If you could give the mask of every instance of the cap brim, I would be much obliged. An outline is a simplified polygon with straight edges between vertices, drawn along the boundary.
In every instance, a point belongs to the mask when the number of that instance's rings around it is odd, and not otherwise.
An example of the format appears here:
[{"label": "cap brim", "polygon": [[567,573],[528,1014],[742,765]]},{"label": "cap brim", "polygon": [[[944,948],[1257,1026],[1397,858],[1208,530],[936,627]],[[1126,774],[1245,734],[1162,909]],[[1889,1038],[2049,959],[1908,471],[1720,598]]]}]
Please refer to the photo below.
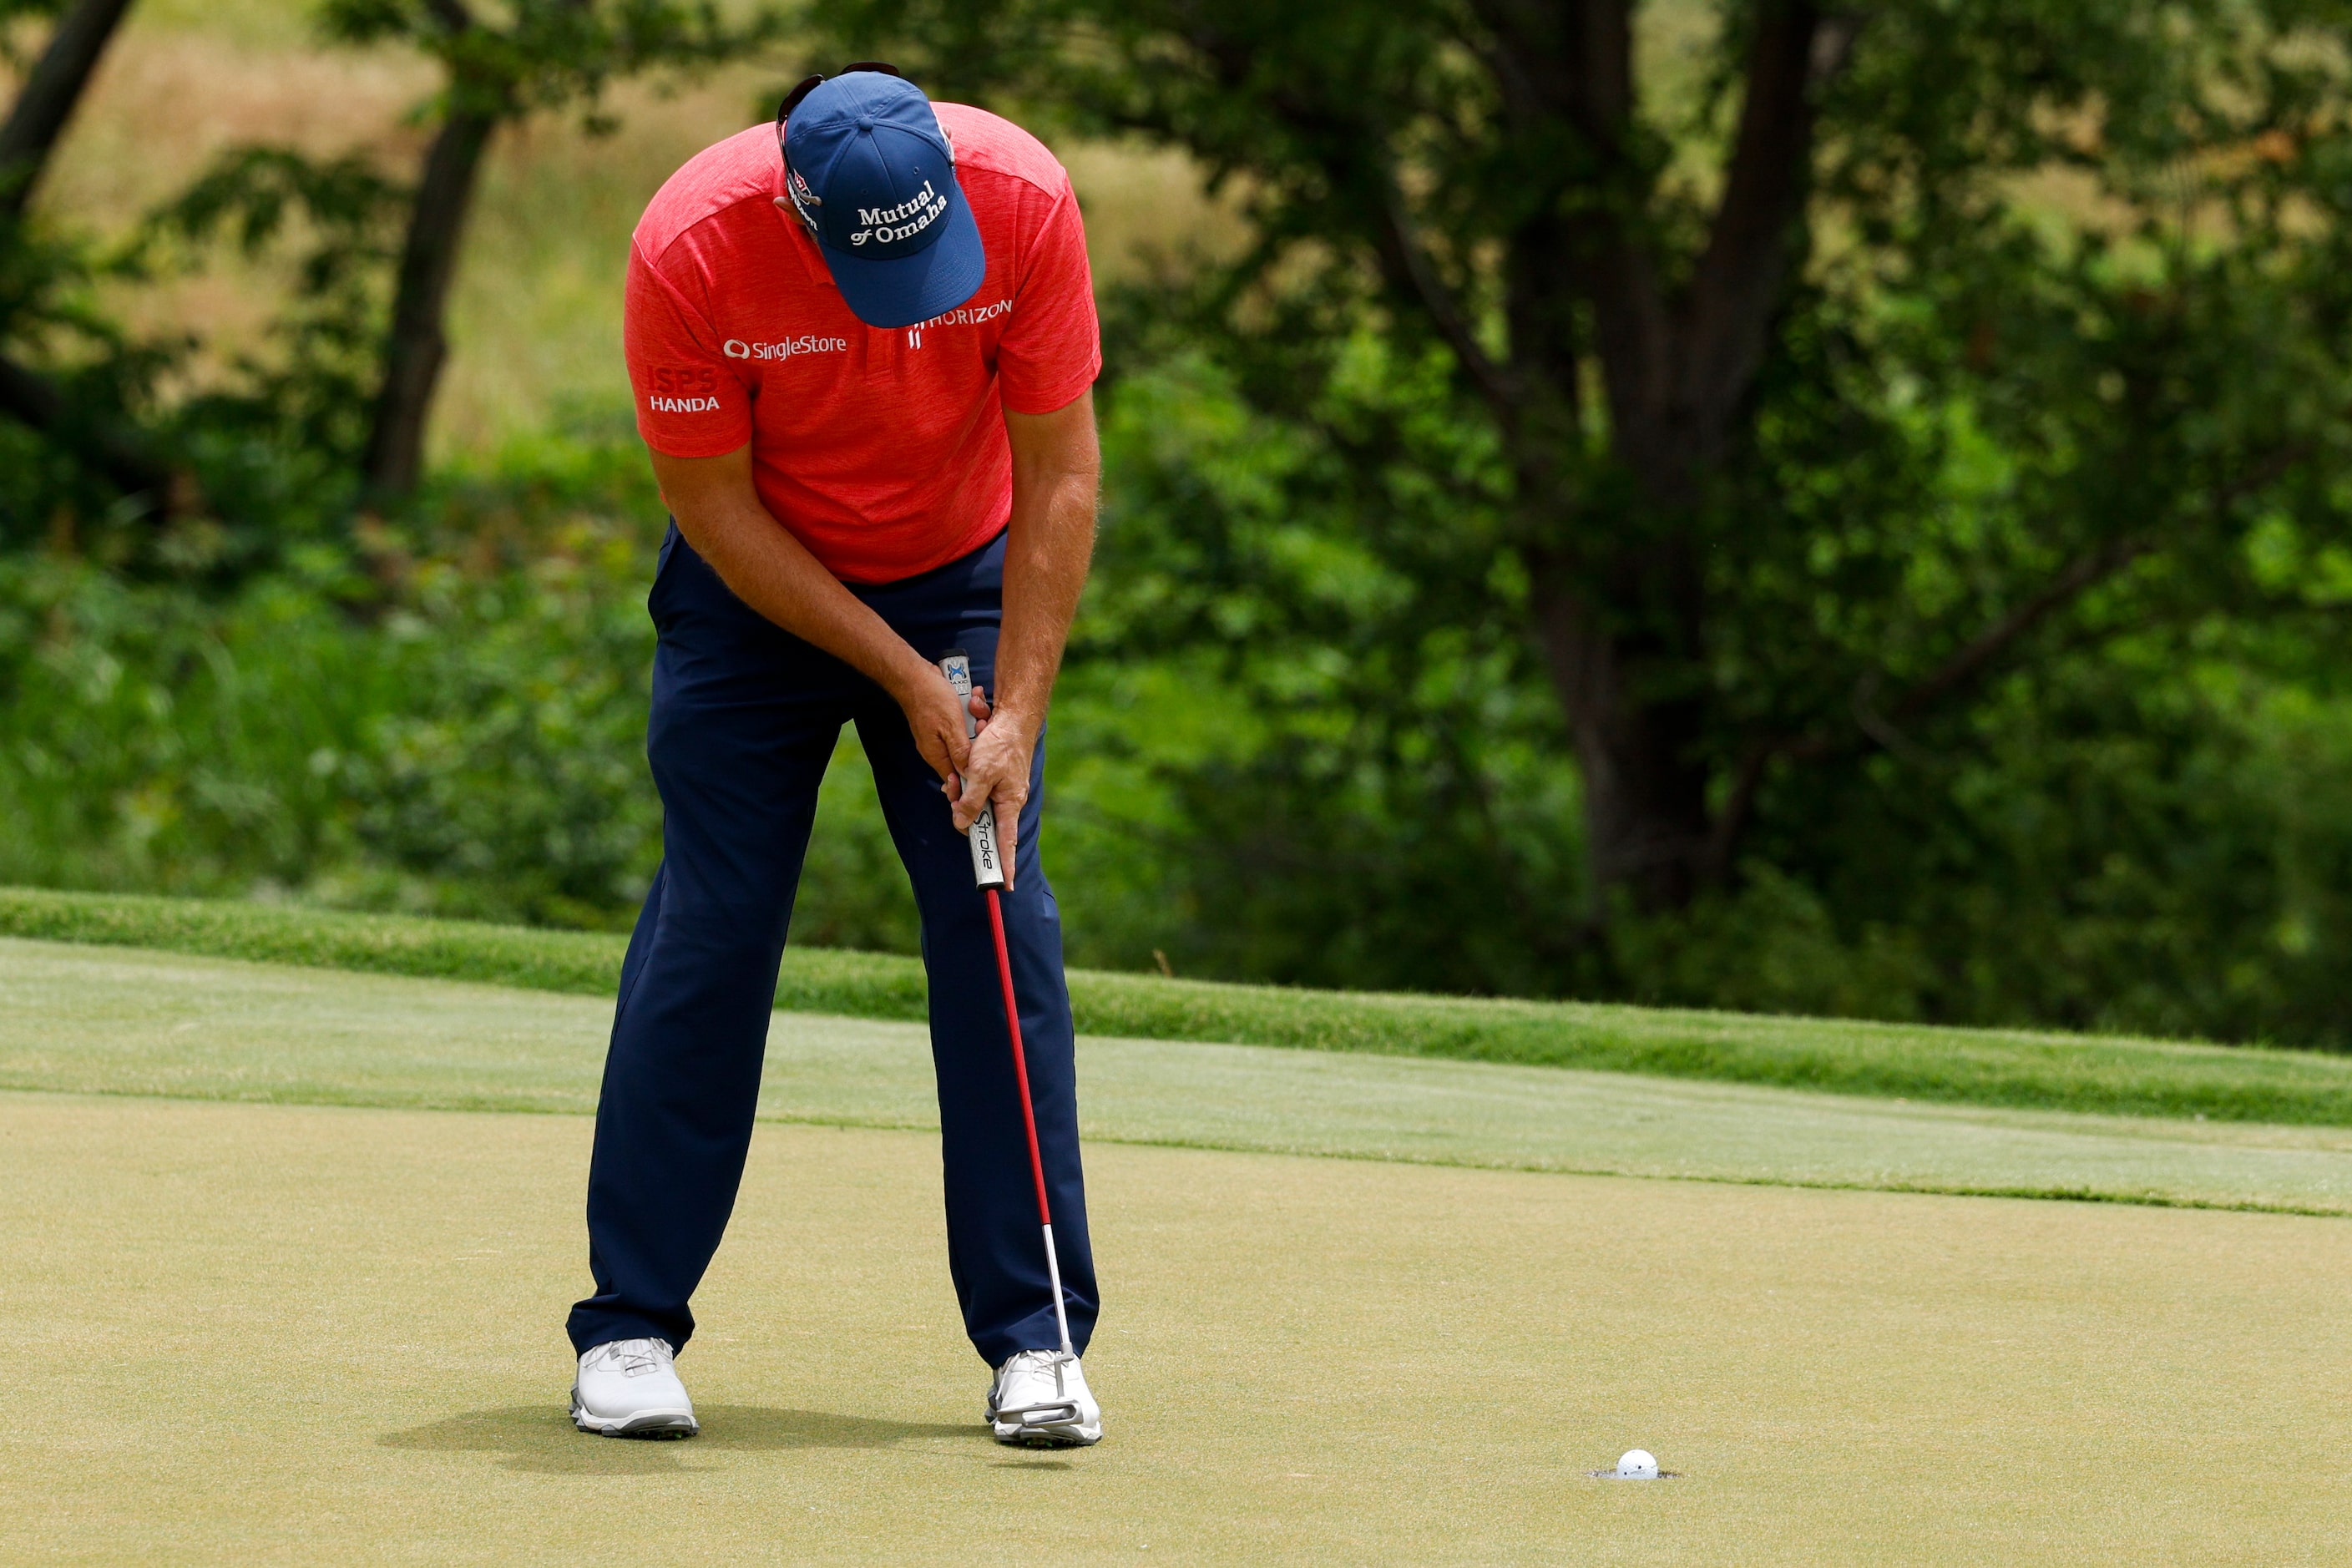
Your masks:
[{"label": "cap brim", "polygon": [[977,290],[985,278],[986,258],[976,223],[959,190],[940,238],[919,253],[887,260],[852,255],[824,245],[819,248],[845,303],[861,321],[878,328],[909,327],[964,305]]}]

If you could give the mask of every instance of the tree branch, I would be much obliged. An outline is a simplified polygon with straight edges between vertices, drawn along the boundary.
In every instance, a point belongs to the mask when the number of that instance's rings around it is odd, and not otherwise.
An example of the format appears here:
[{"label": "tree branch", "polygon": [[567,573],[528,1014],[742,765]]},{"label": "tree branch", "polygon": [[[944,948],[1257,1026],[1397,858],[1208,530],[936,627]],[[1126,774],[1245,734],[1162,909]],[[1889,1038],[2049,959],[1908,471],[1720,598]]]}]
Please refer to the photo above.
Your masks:
[{"label": "tree branch", "polygon": [[1564,52],[1528,12],[1532,8],[1517,0],[1483,0],[1472,9],[1481,26],[1454,29],[1454,40],[1478,60],[1495,80],[1507,122],[1522,134],[1565,112],[1570,92],[1564,73]]},{"label": "tree branch", "polygon": [[0,129],[0,217],[14,219],[24,213],[34,187],[89,80],[107,45],[132,0],[80,0],[58,23]]},{"label": "tree branch", "polygon": [[[2112,538],[2068,563],[2032,595],[1988,625],[1883,712],[1866,703],[1869,677],[1858,685],[1848,709],[1864,740],[1896,752],[1905,744],[1891,721],[1915,718],[1977,679],[2024,636],[2093,587],[2160,548],[2160,541],[2145,532]],[[1718,879],[1727,873],[1770,764],[1777,760],[1812,762],[1853,743],[1842,731],[1819,730],[1757,741],[1743,753],[1716,821],[1707,851],[1708,874]],[[2282,447],[2212,494],[2210,505],[2217,511],[2275,481],[2312,453],[2307,441]]]},{"label": "tree branch", "polygon": [[1771,320],[1796,254],[1790,233],[1801,215],[1810,177],[1815,116],[1816,53],[1822,25],[1811,0],[1765,0],[1747,63],[1741,118],[1708,240],[1693,273],[1687,302],[1688,348],[1683,365],[1684,396],[1703,404],[1743,397],[1764,356]]},{"label": "tree branch", "polygon": [[1477,15],[1497,42],[1482,55],[1516,121],[1568,131],[1588,164],[1565,181],[1593,197],[1559,213],[1539,257],[1527,258],[1529,268],[1567,268],[1571,290],[1591,302],[1591,345],[1604,367],[1612,418],[1622,440],[1638,441],[1668,395],[1671,332],[1660,262],[1648,237],[1653,174],[1630,152],[1636,100],[1629,0],[1472,0]]},{"label": "tree branch", "polygon": [[[2059,608],[2156,547],[2147,536],[2134,535],[2110,541],[2068,564],[2031,597],[1984,628],[1882,714],[1864,700],[1868,678],[1858,684],[1847,708],[1863,741],[1899,753],[1906,744],[1889,721],[1914,717],[1977,678],[2006,650]],[[1712,828],[1706,854],[1706,876],[1717,882],[1728,875],[1738,845],[1753,816],[1755,802],[1773,761],[1813,762],[1854,743],[1843,731],[1816,730],[1802,733],[1769,738],[1752,743],[1742,755]]]},{"label": "tree branch", "polygon": [[1392,285],[1416,297],[1454,354],[1506,425],[1514,424],[1524,395],[1522,381],[1510,367],[1497,363],[1484,348],[1460,302],[1432,266],[1391,170],[1380,169],[1385,223],[1377,238],[1376,249]]},{"label": "tree branch", "polygon": [[[2159,546],[2152,536],[2143,533],[2116,537],[2071,563],[2038,592],[1985,628],[1899,700],[1888,711],[1888,717],[1900,720],[1916,716],[1977,677],[2011,645],[2072,600]],[[2210,510],[2219,512],[2239,499],[2274,482],[2310,454],[2309,443],[2296,443],[2279,449],[2212,494]]]},{"label": "tree branch", "polygon": [[2032,595],[1985,627],[1892,705],[1887,717],[1903,720],[1916,716],[1976,679],[2007,649],[2056,611],[2155,548],[2155,542],[2145,535],[2128,535],[2111,540],[2071,563]]},{"label": "tree branch", "polygon": [[1569,0],[1562,7],[1569,74],[1570,114],[1595,148],[1610,158],[1622,156],[1624,131],[1633,119],[1636,98],[1632,53],[1633,26],[1630,0]]}]

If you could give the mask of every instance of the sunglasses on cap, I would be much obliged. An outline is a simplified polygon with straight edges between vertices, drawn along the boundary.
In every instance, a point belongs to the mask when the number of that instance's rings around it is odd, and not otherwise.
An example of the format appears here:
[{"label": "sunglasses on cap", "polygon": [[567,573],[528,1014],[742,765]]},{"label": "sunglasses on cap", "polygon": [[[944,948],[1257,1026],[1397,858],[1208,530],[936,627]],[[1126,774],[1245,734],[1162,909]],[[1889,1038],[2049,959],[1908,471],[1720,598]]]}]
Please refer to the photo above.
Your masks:
[{"label": "sunglasses on cap", "polygon": [[[793,171],[787,148],[786,123],[791,113],[817,88],[830,79],[823,73],[811,75],[801,81],[782,99],[774,121],[786,192],[795,214],[813,239],[819,239],[818,226],[809,208],[824,205],[803,179]],[[889,63],[878,61],[859,61],[845,66],[833,75],[843,76],[861,72],[873,72],[904,79],[904,73]],[[955,159],[952,141],[948,143],[950,166]]]}]

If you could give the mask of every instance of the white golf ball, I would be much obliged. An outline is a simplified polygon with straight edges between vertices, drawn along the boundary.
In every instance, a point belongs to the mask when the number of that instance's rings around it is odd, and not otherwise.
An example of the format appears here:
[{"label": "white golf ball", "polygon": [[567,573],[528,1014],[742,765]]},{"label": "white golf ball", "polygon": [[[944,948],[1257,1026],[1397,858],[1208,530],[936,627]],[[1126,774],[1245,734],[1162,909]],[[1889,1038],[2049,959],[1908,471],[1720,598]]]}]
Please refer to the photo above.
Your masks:
[{"label": "white golf ball", "polygon": [[1616,1474],[1619,1479],[1652,1479],[1659,1477],[1659,1468],[1656,1459],[1649,1451],[1638,1448],[1626,1452],[1618,1462]]}]

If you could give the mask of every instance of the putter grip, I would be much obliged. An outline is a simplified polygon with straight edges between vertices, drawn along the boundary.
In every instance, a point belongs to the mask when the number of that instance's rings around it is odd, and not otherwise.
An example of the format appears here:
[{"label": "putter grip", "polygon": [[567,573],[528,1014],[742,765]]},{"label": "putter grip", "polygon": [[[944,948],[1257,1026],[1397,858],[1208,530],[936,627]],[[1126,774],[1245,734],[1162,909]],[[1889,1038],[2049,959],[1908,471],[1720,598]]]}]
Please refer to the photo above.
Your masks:
[{"label": "putter grip", "polygon": [[[1003,889],[1008,883],[1000,856],[992,806],[984,807],[968,833],[976,887],[982,889]],[[939,665],[963,708],[968,740],[976,736],[977,727],[968,706],[973,689],[969,654],[961,648],[949,650],[941,656]]]}]

